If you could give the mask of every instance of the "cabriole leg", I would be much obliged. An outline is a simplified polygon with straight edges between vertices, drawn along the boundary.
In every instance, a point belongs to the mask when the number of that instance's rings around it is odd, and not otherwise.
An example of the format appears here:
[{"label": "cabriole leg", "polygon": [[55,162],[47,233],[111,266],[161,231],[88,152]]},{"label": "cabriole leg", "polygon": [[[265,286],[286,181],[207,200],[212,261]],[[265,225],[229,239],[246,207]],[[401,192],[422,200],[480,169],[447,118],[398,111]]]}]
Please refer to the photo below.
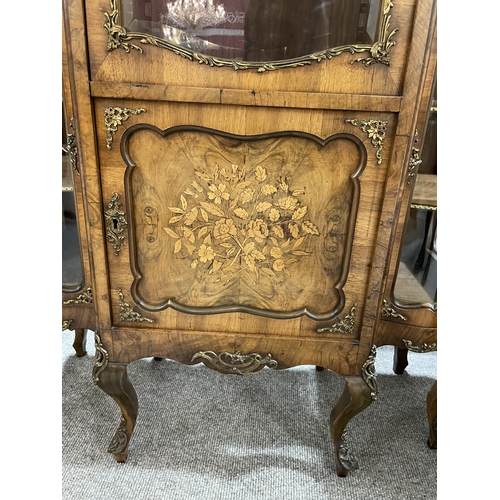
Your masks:
[{"label": "cabriole leg", "polygon": [[428,444],[429,448],[433,449],[437,449],[437,379],[431,388],[428,393],[427,398],[427,412],[429,427],[429,431]]},{"label": "cabriole leg", "polygon": [[408,351],[406,348],[402,348],[394,347],[393,369],[394,373],[399,374],[403,374],[405,370],[408,365]]},{"label": "cabriole leg", "polygon": [[368,407],[372,400],[372,391],[362,377],[345,377],[346,383],[342,394],[331,412],[330,423],[331,432],[336,458],[336,471],[338,476],[345,477],[352,470],[358,468],[358,464],[355,458],[349,451],[345,442],[345,429],[349,421],[356,415]]},{"label": "cabriole leg", "polygon": [[76,356],[81,357],[85,356],[87,352],[86,350],[87,330],[88,329],[80,328],[75,329],[75,334],[73,346],[74,350],[75,350]]},{"label": "cabriole leg", "polygon": [[114,454],[117,462],[125,463],[127,456],[128,445],[134,429],[138,412],[138,402],[135,390],[128,378],[127,373],[127,364],[109,363],[99,374],[97,384],[104,392],[113,398],[120,408],[122,414],[119,426],[108,448],[108,452]]}]

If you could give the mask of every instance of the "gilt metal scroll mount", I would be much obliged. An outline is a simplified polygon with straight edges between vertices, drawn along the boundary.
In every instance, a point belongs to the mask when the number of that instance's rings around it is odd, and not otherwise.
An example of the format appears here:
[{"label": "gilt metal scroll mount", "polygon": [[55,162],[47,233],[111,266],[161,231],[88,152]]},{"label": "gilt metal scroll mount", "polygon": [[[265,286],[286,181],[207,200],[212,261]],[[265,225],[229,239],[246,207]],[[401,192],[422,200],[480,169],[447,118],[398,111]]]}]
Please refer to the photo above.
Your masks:
[{"label": "gilt metal scroll mount", "polygon": [[386,299],[383,300],[383,305],[381,309],[381,315],[382,317],[386,317],[400,319],[407,322],[407,318],[403,315],[399,313],[393,308],[390,306]]},{"label": "gilt metal scroll mount", "polygon": [[323,333],[328,332],[333,333],[335,332],[352,334],[354,330],[355,314],[357,305],[358,304],[354,303],[349,312],[342,320],[335,324],[330,327],[321,328],[317,329],[317,333]]},{"label": "gilt metal scroll mount", "polygon": [[141,322],[154,323],[154,320],[147,318],[143,316],[138,312],[134,311],[132,308],[125,300],[122,290],[118,288],[119,302],[119,310],[120,320],[127,322]]},{"label": "gilt metal scroll mount", "polygon": [[109,358],[108,352],[104,348],[101,339],[98,333],[95,333],[95,352],[94,363],[92,371],[92,375],[94,384],[98,384],[99,380],[99,374],[106,368],[108,364]]},{"label": "gilt metal scroll mount", "polygon": [[107,50],[112,51],[119,48],[130,54],[133,49],[143,54],[143,49],[130,41],[137,40],[142,44],[147,44],[166,49],[188,60],[213,67],[228,67],[237,70],[255,69],[260,73],[285,68],[301,67],[331,59],[344,53],[358,54],[367,52],[371,55],[352,60],[349,64],[360,63],[367,67],[375,64],[390,65],[389,53],[395,44],[394,37],[398,29],[391,29],[390,25],[393,0],[382,0],[383,5],[377,39],[374,44],[355,44],[338,46],[291,59],[264,62],[254,61],[244,61],[233,59],[223,59],[202,54],[147,33],[131,32],[120,24],[119,0],[110,0],[110,11],[100,8],[105,18],[103,26],[108,35]]},{"label": "gilt metal scroll mount", "polygon": [[233,354],[226,352],[218,354],[212,351],[199,351],[192,356],[191,362],[200,361],[210,368],[214,369],[225,374],[230,374],[243,375],[257,372],[267,366],[271,369],[275,369],[278,365],[277,361],[273,359],[270,353],[263,357],[257,353],[253,353],[245,355],[241,354],[241,351],[237,351]]},{"label": "gilt metal scroll mount", "polygon": [[120,210],[121,204],[119,200],[120,197],[118,193],[114,193],[108,205],[108,210],[104,212],[106,224],[106,239],[112,246],[114,250],[114,254],[118,256],[122,246],[126,237],[125,230],[127,226],[127,222],[124,212]]},{"label": "gilt metal scroll mount", "polygon": [[370,352],[369,356],[365,362],[362,367],[362,377],[365,382],[371,390],[371,395],[372,401],[376,401],[378,392],[378,387],[376,375],[375,370],[376,346],[373,345]]},{"label": "gilt metal scroll mount", "polygon": [[135,109],[115,107],[106,107],[104,110],[104,117],[106,130],[107,134],[106,141],[106,146],[108,150],[112,150],[113,136],[117,131],[119,126],[121,126],[125,121],[129,119],[131,115],[137,115],[141,113],[146,112],[146,108],[139,108]]},{"label": "gilt metal scroll mount", "polygon": [[387,126],[388,122],[381,120],[366,120],[346,119],[345,122],[358,127],[367,134],[372,144],[377,150],[375,154],[378,166],[382,163],[382,153],[383,143],[386,136]]}]

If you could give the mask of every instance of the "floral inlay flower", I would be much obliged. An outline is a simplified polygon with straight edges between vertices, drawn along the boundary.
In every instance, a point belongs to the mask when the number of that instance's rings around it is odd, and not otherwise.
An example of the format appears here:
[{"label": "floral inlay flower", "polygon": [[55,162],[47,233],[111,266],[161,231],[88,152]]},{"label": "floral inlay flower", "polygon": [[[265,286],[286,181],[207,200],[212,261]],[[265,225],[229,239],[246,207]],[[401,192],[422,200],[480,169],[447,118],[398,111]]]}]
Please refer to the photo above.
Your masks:
[{"label": "floral inlay flower", "polygon": [[232,219],[220,219],[215,222],[214,233],[215,238],[227,239],[231,236],[235,236],[237,233],[237,229]]},{"label": "floral inlay flower", "polygon": [[201,262],[206,262],[209,260],[213,260],[215,256],[215,253],[212,247],[208,246],[208,247],[204,244],[202,244],[199,249],[198,252],[199,257]]},{"label": "floral inlay flower", "polygon": [[214,183],[208,187],[211,192],[208,192],[208,197],[210,200],[214,200],[215,203],[220,205],[221,204],[223,199],[228,201],[230,197],[229,193],[225,192],[226,188],[226,185],[222,183],[221,182],[217,188]]},{"label": "floral inlay flower", "polygon": [[266,167],[260,164],[250,168],[246,165],[228,164],[224,166],[207,167],[203,170],[194,170],[198,178],[189,184],[180,196],[179,206],[168,207],[173,215],[168,221],[168,227],[163,228],[169,237],[174,239],[173,251],[178,257],[188,259],[191,269],[203,267],[205,276],[212,276],[214,281],[228,282],[236,277],[244,275],[254,283],[264,275],[271,279],[290,274],[289,268],[303,257],[311,255],[306,246],[307,239],[320,235],[317,226],[310,220],[306,219],[309,210],[307,205],[303,205],[299,197],[306,195],[304,188],[291,189],[291,179],[280,177],[273,182]]},{"label": "floral inlay flower", "polygon": [[269,230],[267,224],[261,219],[257,219],[249,222],[248,229],[248,235],[255,240],[260,243],[266,239],[269,234]]}]

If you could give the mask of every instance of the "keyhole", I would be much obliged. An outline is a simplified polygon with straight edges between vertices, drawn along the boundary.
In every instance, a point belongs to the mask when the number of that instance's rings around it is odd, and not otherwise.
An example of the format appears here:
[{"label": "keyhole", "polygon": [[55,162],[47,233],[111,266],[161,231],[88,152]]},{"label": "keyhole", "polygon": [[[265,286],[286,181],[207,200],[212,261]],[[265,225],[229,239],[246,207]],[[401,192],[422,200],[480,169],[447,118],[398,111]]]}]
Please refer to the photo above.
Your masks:
[{"label": "keyhole", "polygon": [[114,219],[112,219],[113,223],[113,227],[115,231],[116,230],[118,229],[118,223],[117,219],[112,218]]}]

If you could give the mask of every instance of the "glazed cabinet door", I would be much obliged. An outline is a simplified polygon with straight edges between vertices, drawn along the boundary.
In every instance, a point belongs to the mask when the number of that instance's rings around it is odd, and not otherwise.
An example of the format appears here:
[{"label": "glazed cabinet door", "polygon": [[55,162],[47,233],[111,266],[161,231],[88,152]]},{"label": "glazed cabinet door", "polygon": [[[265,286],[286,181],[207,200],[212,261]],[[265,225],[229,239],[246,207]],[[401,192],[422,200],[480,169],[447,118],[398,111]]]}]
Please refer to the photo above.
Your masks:
[{"label": "glazed cabinet door", "polygon": [[397,223],[394,249],[390,258],[389,271],[383,294],[383,303],[376,341],[378,345],[390,344],[404,350],[408,349],[418,352],[424,352],[436,349],[437,343],[437,199],[437,76],[436,67],[437,45],[437,33],[434,29],[432,36],[430,68],[423,86],[424,90],[418,116],[416,131],[413,143],[407,178],[404,184],[402,207]]}]

